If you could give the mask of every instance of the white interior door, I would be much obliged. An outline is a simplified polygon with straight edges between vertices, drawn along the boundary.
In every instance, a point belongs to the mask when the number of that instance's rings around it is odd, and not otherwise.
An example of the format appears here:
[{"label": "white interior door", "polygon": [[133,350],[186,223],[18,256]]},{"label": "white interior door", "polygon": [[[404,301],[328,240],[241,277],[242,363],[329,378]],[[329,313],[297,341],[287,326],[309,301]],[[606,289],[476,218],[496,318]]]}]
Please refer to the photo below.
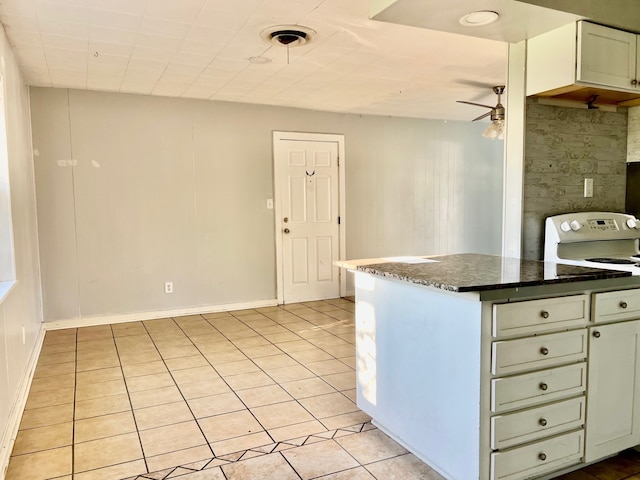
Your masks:
[{"label": "white interior door", "polygon": [[276,198],[276,237],[278,256],[278,301],[285,303],[340,297],[341,293],[340,270],[333,263],[341,257],[341,233],[344,224],[341,217],[340,186],[340,154],[343,149],[343,137],[335,135],[307,134],[274,132],[274,162]]}]

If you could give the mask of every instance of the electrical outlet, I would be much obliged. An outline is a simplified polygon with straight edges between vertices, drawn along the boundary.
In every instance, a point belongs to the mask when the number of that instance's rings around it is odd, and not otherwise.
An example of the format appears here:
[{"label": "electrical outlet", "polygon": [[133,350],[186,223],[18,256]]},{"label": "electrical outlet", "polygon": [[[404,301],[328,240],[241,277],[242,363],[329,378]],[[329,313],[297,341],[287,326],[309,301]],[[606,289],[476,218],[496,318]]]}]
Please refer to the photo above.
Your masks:
[{"label": "electrical outlet", "polygon": [[585,178],[584,181],[584,198],[593,197],[593,178]]},{"label": "electrical outlet", "polygon": [[164,287],[164,293],[167,294],[172,294],[173,292],[173,282],[165,282]]}]

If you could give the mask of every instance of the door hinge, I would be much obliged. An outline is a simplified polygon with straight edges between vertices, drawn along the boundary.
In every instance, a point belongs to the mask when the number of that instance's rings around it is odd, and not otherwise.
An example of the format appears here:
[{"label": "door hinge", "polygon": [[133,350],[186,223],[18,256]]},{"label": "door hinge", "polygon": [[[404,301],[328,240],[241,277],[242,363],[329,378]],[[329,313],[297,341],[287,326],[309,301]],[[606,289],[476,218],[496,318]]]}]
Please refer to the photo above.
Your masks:
[{"label": "door hinge", "polygon": [[338,217],[338,223],[340,226],[341,223],[341,219],[339,215]]}]

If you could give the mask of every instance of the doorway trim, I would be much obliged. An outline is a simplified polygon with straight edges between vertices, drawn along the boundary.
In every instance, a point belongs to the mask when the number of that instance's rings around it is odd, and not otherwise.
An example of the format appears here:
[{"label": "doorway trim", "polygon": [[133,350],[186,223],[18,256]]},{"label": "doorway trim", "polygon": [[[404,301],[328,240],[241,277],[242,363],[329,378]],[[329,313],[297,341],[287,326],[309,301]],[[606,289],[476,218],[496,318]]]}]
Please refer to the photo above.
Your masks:
[{"label": "doorway trim", "polygon": [[[336,142],[338,146],[338,210],[340,219],[339,230],[339,246],[338,259],[343,261],[346,257],[346,237],[345,176],[345,142],[343,134],[310,133],[304,132],[273,131],[272,157],[274,202],[275,211],[274,218],[274,224],[276,255],[276,298],[279,305],[284,303],[284,275],[282,263],[283,257],[283,233],[280,225],[280,219],[282,218],[281,199],[276,173],[276,160],[275,149],[278,141],[303,141]],[[346,296],[346,275],[339,269],[339,295],[342,297]]]}]

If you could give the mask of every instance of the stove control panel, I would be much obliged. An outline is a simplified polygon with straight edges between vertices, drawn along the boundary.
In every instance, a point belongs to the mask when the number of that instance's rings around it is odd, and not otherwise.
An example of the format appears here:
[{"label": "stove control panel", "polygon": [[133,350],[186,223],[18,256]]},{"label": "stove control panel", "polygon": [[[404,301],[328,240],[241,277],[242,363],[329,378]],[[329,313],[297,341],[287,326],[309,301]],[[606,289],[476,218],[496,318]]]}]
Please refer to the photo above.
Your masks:
[{"label": "stove control panel", "polygon": [[615,220],[610,218],[608,219],[590,219],[587,221],[588,225],[591,230],[608,231],[618,231],[619,228]]}]

